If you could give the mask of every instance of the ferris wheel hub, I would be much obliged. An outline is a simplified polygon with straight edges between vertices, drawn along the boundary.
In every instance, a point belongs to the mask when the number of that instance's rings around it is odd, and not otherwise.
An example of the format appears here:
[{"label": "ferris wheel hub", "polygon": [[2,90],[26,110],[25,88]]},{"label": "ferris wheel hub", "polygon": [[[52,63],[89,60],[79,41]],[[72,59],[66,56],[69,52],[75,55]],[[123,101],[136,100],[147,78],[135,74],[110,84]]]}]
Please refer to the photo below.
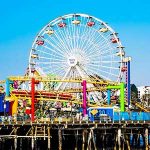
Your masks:
[{"label": "ferris wheel hub", "polygon": [[68,59],[68,63],[70,67],[73,67],[77,65],[77,59],[74,57],[69,57]]}]

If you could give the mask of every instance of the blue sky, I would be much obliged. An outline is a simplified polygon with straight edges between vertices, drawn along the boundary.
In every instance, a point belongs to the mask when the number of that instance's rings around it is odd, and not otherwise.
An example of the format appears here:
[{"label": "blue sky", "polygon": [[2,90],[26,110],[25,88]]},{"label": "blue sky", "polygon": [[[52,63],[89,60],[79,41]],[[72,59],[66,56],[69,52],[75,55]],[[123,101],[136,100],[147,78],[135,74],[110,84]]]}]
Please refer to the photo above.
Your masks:
[{"label": "blue sky", "polygon": [[45,25],[50,21],[55,18],[69,13],[85,13],[96,17],[101,19],[106,22],[118,33],[123,45],[126,47],[126,54],[132,57],[131,70],[131,78],[132,82],[139,86],[140,85],[150,85],[150,24],[150,0],[128,0],[124,1],[118,0],[113,1],[111,0],[104,1],[98,0],[37,0],[1,0],[0,3],[0,80],[4,79],[8,76],[13,75],[23,75],[26,69],[28,62],[29,52],[33,41],[36,35],[41,29]]}]

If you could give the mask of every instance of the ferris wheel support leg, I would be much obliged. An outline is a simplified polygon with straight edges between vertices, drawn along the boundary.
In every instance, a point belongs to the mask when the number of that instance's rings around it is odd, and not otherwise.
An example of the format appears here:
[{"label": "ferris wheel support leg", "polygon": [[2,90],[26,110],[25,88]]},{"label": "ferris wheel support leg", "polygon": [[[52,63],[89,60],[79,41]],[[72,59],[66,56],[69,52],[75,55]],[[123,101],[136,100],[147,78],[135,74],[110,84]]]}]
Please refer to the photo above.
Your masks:
[{"label": "ferris wheel support leg", "polygon": [[124,112],[125,110],[125,105],[124,102],[125,104],[124,97],[125,99],[124,87],[124,83],[120,83],[120,108],[121,112]]},{"label": "ferris wheel support leg", "polygon": [[111,101],[111,90],[109,89],[107,89],[107,104],[110,105]]},{"label": "ferris wheel support leg", "polygon": [[83,102],[82,106],[83,110],[83,118],[87,113],[87,102],[86,97],[87,99],[86,92],[86,80],[83,80],[82,84],[83,88],[82,93],[83,91]]}]

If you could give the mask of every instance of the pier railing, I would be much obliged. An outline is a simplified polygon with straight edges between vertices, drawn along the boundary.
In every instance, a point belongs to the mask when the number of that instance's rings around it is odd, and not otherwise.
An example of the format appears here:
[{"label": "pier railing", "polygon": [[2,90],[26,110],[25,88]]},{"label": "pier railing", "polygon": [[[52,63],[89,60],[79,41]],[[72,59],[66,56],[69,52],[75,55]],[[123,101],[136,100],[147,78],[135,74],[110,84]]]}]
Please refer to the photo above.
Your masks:
[{"label": "pier railing", "polygon": [[55,124],[66,123],[80,123],[78,124],[85,123],[92,123],[96,122],[103,123],[109,123],[126,122],[150,122],[150,113],[148,112],[114,112],[113,118],[112,118],[105,114],[101,114],[100,116],[87,117],[89,116],[82,117],[82,115],[75,116],[75,115],[65,117],[63,116],[52,116],[46,117],[36,118],[34,122],[32,122],[30,117],[28,116],[0,116],[0,124],[10,124],[14,123],[15,124],[19,123],[20,124],[41,123],[46,123]]}]

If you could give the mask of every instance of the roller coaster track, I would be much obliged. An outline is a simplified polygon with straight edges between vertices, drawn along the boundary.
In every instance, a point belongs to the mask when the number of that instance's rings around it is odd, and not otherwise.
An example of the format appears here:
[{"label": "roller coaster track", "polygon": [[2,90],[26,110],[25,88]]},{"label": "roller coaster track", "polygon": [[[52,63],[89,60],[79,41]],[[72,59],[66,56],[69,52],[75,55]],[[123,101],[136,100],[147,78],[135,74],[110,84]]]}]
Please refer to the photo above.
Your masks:
[{"label": "roller coaster track", "polygon": [[0,84],[4,84],[5,82],[5,80],[0,80]]},{"label": "roller coaster track", "polygon": [[132,104],[139,108],[141,110],[145,112],[150,112],[150,110],[148,108],[144,108],[146,107],[137,102],[133,101],[132,100]]},{"label": "roller coaster track", "polygon": [[[36,77],[35,79],[39,81],[40,82],[67,82],[78,83],[82,83],[82,80],[81,79],[69,80],[70,79],[66,80],[58,79],[53,79],[46,77]],[[118,85],[120,84],[115,82],[109,81],[99,81],[92,79],[91,80],[87,80],[86,79],[87,83],[96,84],[104,86],[111,85]],[[8,79],[12,81],[25,81],[23,82],[27,81],[31,81],[31,77],[27,76],[10,76]]]},{"label": "roller coaster track", "polygon": [[[70,99],[64,98],[66,97],[62,98],[61,99],[58,95],[56,98],[51,98],[45,97],[41,95],[37,95],[35,99],[37,101],[45,101],[60,102],[70,102],[75,104],[79,104],[82,105],[83,103],[82,104],[82,99],[77,99],[74,97],[73,97]],[[18,94],[11,94],[11,96],[9,97],[4,98],[8,101],[12,101],[21,99],[22,100],[31,100],[31,96],[30,95]],[[101,105],[94,103],[92,105],[92,102],[91,104],[89,99],[88,101],[88,106],[91,107],[98,107]],[[103,105],[100,106],[107,107],[108,107],[108,106],[108,105],[101,104]],[[109,106],[109,108],[110,106],[109,104]]]}]

